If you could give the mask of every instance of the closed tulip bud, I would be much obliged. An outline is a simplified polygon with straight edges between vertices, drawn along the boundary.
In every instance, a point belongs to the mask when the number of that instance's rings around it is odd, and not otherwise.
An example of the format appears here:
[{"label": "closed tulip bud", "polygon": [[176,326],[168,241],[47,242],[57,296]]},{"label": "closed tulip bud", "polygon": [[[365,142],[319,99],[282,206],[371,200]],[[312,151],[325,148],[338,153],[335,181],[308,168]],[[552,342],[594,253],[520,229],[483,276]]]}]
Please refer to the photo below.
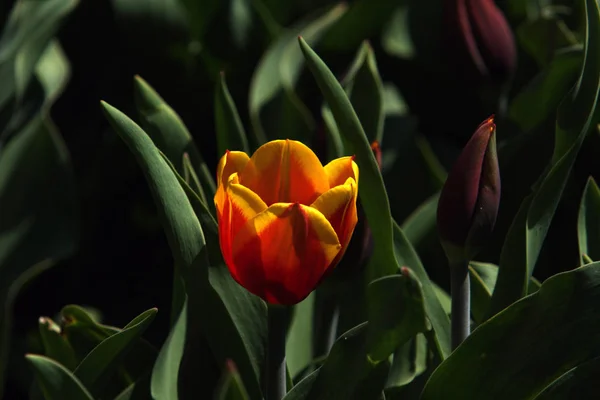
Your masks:
[{"label": "closed tulip bud", "polygon": [[457,68],[469,79],[474,80],[488,79],[497,82],[504,82],[512,75],[516,65],[516,48],[513,34],[510,27],[501,11],[492,0],[444,0],[444,35],[450,62],[455,63]]},{"label": "closed tulip bud", "polygon": [[440,239],[450,263],[470,261],[486,243],[490,236],[494,227],[499,206],[501,186],[499,169],[496,148],[495,132],[496,128],[492,116],[479,126],[462,151],[448,176],[440,195],[437,212],[437,222]]},{"label": "closed tulip bud", "polygon": [[242,152],[228,151],[220,160],[217,171],[218,188],[215,197],[221,250],[226,264],[232,276],[241,286],[270,303],[288,305],[300,302],[312,292],[327,272],[337,264],[348,246],[357,221],[356,205],[358,184],[358,167],[351,157],[338,158],[323,166],[312,150],[300,142],[289,140],[275,140],[262,146],[250,157]]}]

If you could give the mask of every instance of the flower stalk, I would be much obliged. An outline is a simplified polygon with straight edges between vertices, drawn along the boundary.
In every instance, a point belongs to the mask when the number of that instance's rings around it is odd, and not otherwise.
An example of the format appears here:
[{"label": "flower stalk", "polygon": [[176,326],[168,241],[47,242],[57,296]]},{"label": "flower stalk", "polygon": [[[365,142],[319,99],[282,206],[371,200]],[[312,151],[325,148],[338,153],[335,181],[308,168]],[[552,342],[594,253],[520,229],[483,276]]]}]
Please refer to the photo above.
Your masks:
[{"label": "flower stalk", "polygon": [[268,338],[267,349],[266,372],[266,400],[281,400],[285,395],[287,391],[286,384],[286,359],[285,352],[286,336],[287,320],[284,307],[273,305],[268,305]]},{"label": "flower stalk", "polygon": [[468,262],[461,262],[451,266],[451,342],[453,350],[461,344],[470,334],[470,281],[468,271]]},{"label": "flower stalk", "polygon": [[452,348],[455,349],[470,333],[470,291],[468,269],[468,264],[489,241],[496,221],[500,199],[500,175],[496,147],[494,118],[490,117],[479,126],[459,156],[448,176],[440,195],[437,212],[437,226],[442,246],[449,262],[451,273],[451,307],[452,313],[451,330]]}]

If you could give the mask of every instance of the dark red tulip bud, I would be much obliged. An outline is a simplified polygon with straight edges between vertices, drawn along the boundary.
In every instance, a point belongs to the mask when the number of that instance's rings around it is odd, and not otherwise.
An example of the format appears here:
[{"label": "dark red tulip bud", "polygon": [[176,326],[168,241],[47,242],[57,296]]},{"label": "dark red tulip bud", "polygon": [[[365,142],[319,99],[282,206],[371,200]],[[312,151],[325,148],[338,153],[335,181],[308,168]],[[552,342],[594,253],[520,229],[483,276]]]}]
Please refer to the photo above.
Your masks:
[{"label": "dark red tulip bud", "polygon": [[486,243],[492,232],[499,207],[501,186],[495,135],[496,128],[492,116],[481,124],[462,151],[448,176],[440,195],[437,212],[437,222],[439,235],[446,254],[451,263],[470,261]]},{"label": "dark red tulip bud", "polygon": [[492,0],[444,0],[444,28],[443,32],[447,48],[448,60],[455,65],[460,72],[464,73],[466,78],[476,80],[488,79],[497,82],[504,82],[512,75],[516,65],[516,48],[513,34],[510,27],[501,11]]}]

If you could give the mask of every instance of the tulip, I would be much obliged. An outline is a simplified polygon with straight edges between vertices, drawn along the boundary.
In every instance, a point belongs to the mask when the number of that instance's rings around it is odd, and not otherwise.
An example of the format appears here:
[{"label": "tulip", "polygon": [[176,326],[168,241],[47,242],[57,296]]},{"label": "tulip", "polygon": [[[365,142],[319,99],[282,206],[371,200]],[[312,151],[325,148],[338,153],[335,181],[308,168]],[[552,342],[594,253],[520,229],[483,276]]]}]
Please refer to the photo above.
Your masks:
[{"label": "tulip", "polygon": [[475,256],[491,235],[496,220],[500,199],[500,178],[498,162],[496,151],[495,128],[493,117],[490,117],[480,125],[463,150],[448,176],[440,195],[437,212],[438,230],[444,249],[450,260],[469,261]]},{"label": "tulip", "polygon": [[471,79],[475,77],[482,79],[489,78],[494,81],[503,82],[512,75],[516,65],[516,47],[512,31],[503,14],[492,0],[444,0],[444,35],[449,52],[450,61],[458,63],[457,67]]},{"label": "tulip", "polygon": [[232,276],[240,285],[269,303],[287,305],[298,303],[310,294],[328,271],[336,265],[346,250],[357,221],[356,207],[358,178],[358,168],[352,157],[344,157],[333,160],[324,167],[311,149],[299,142],[291,140],[274,140],[262,146],[250,157],[245,153],[237,151],[228,151],[220,160],[217,171],[218,188],[214,199],[217,212],[220,245],[224,260]]},{"label": "tulip", "polygon": [[451,268],[451,278],[452,345],[455,349],[470,333],[470,296],[468,264],[490,237],[495,223],[500,201],[500,178],[495,139],[495,124],[492,116],[480,125],[463,150],[450,172],[440,195],[437,212],[437,219],[439,235]]}]

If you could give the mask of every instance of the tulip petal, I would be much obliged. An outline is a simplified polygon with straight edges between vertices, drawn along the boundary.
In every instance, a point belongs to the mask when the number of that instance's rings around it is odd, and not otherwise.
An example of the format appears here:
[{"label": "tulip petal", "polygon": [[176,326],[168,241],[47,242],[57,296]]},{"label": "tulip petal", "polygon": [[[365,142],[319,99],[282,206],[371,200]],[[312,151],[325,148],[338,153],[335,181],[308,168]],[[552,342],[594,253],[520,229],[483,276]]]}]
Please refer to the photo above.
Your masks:
[{"label": "tulip petal", "polygon": [[325,172],[327,175],[330,188],[344,184],[349,177],[352,177],[356,183],[358,183],[359,173],[357,164],[354,161],[354,156],[350,156],[346,157],[343,157],[333,160],[324,167]]},{"label": "tulip petal", "polygon": [[470,229],[466,240],[467,252],[468,256],[474,256],[489,240],[495,224],[499,207],[501,192],[501,185],[499,167],[496,148],[496,142],[495,133],[492,132],[483,161],[479,193]]},{"label": "tulip petal", "polygon": [[472,32],[473,37],[477,38],[477,47],[487,70],[494,76],[505,78],[514,71],[516,63],[516,48],[513,35],[510,27],[502,12],[493,0],[468,0],[465,12],[469,13],[469,18],[472,22],[470,27]]},{"label": "tulip petal", "polygon": [[244,168],[249,160],[248,154],[238,151],[227,151],[220,160],[217,167],[217,190],[214,199],[216,209],[219,216],[222,213],[224,208],[226,185],[229,179],[232,174],[241,172]]},{"label": "tulip petal", "polygon": [[311,206],[322,213],[326,219],[330,222],[338,237],[338,239],[342,246],[342,249],[334,261],[335,265],[343,255],[348,245],[357,222],[357,209],[356,205],[357,195],[357,186],[354,178],[349,177],[343,185],[336,186],[320,196]]},{"label": "tulip petal", "polygon": [[443,241],[463,247],[470,228],[480,192],[483,165],[489,142],[495,131],[495,125],[492,117],[482,123],[465,146],[451,170],[443,187],[438,204],[437,219],[439,233]]},{"label": "tulip petal", "polygon": [[226,187],[226,193],[224,197],[225,211],[219,219],[219,234],[221,249],[225,262],[229,265],[232,260],[232,240],[235,236],[249,220],[253,218],[259,213],[267,209],[266,204],[253,192],[249,189],[239,184],[238,173],[232,174]]},{"label": "tulip petal", "polygon": [[268,205],[280,202],[291,203],[296,202],[307,205],[312,203],[318,196],[329,189],[327,177],[320,161],[310,148],[299,142],[291,140],[275,140],[262,146],[253,154],[245,168],[240,174],[240,183],[257,193],[264,201]]},{"label": "tulip petal", "polygon": [[320,212],[310,207],[296,203],[275,203],[247,223],[235,236],[233,244],[233,264],[228,264],[234,279],[248,290],[271,303],[280,304],[294,304],[307,297],[319,282],[341,249],[337,236],[331,225]]}]

